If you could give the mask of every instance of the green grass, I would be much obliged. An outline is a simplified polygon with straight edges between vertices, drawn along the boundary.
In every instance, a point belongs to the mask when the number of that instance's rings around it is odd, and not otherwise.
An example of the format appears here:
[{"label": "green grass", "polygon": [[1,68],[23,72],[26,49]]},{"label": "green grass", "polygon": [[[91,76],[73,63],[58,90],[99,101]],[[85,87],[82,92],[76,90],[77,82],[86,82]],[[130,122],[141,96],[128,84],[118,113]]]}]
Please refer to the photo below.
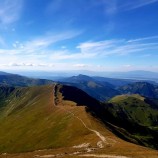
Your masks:
[{"label": "green grass", "polygon": [[[76,142],[80,142],[83,140],[83,136],[87,135],[91,132],[84,128],[81,122],[65,111],[59,108],[54,107],[53,102],[53,86],[44,86],[42,87],[18,88],[11,94],[7,100],[5,108],[0,112],[1,117],[0,118],[0,122],[1,126],[0,131],[0,152],[23,152],[36,150],[40,149],[57,148],[62,147],[73,146]],[[73,103],[67,102],[72,110],[77,110]],[[67,107],[63,107],[66,109]]]},{"label": "green grass", "polygon": [[[75,96],[68,94],[71,99],[63,100],[62,94],[59,90],[62,87],[58,86],[58,93],[56,93],[57,99],[56,97],[57,106],[54,106],[53,84],[48,86],[31,87],[21,88],[15,88],[9,95],[5,96],[3,107],[0,105],[0,122],[1,126],[0,131],[0,153],[11,153],[32,151],[42,149],[52,149],[70,147],[81,144],[87,142],[94,144],[99,141],[97,136],[92,132],[86,129],[81,122],[70,113],[66,111],[72,111],[79,117],[83,119],[87,126],[96,129],[101,120],[96,123],[93,119],[97,119],[86,113],[84,106],[76,106],[76,103],[71,101],[72,97],[76,97],[80,99],[77,95],[81,95],[75,92]],[[122,121],[127,120],[131,123],[132,122],[149,127],[152,131],[158,131],[154,123],[158,115],[158,112],[155,110],[140,97],[128,96],[122,96],[115,99],[116,102],[111,103],[108,107],[109,112],[112,114],[115,121],[120,120]],[[139,132],[131,133],[123,129],[121,134],[126,134],[132,139],[143,141],[145,146],[152,145],[147,142],[154,138],[149,135],[145,135]],[[88,101],[84,92],[84,100],[82,105]],[[94,104],[94,100],[88,97],[90,104]],[[74,90],[70,92],[74,94]],[[73,88],[66,91],[73,90]],[[77,91],[77,92],[81,93],[81,91]],[[102,129],[104,126],[102,123]],[[118,127],[118,130],[122,129]],[[101,104],[96,104],[99,106]]]},{"label": "green grass", "polygon": [[140,96],[142,95],[136,94],[134,94],[130,95],[126,94],[124,95],[119,95],[114,97],[107,102],[112,103],[116,103],[122,101],[123,101],[128,98],[132,98],[130,97],[134,98],[144,101],[144,97]]},{"label": "green grass", "polygon": [[[126,131],[129,135],[128,140],[133,141],[132,139],[136,140],[139,144],[153,148],[157,148],[158,146],[157,139],[158,129],[157,131],[158,123],[157,125],[158,115],[158,111],[155,101],[152,105],[153,102],[148,99],[147,99],[136,94],[137,95],[125,95],[117,96],[113,98],[109,101],[107,105],[105,105],[107,111],[112,115],[111,117],[113,121],[114,124],[119,126],[126,130]],[[126,133],[122,133],[122,137],[126,138],[127,134]],[[121,132],[118,128],[119,133]]]},{"label": "green grass", "polygon": [[109,101],[109,103],[113,103],[113,108],[110,109],[115,116],[116,117],[122,117],[120,116],[119,116],[121,111],[125,114],[127,118],[126,119],[132,120],[137,123],[144,126],[156,126],[156,121],[158,117],[158,110],[152,108],[152,106],[148,104],[144,101],[144,97],[142,97],[139,95],[120,95],[122,96],[117,96],[113,98]]}]

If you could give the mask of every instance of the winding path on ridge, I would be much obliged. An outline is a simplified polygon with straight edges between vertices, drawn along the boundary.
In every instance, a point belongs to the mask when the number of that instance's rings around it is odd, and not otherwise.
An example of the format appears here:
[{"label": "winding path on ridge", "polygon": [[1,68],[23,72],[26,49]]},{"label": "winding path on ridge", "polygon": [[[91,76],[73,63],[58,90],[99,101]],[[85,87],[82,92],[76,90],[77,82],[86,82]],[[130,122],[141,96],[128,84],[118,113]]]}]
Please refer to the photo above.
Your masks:
[{"label": "winding path on ridge", "polygon": [[[64,109],[63,107],[62,110],[66,111],[67,113],[71,113],[70,114],[81,122],[85,128],[94,133],[98,136],[100,140],[97,144],[99,147],[99,148],[103,148],[104,147],[102,143],[107,144],[108,144],[108,143],[105,137],[99,132],[95,130],[88,127],[82,119],[77,116],[72,112]],[[54,106],[57,107],[56,103],[55,102],[56,97],[55,99],[56,96],[55,95],[56,84],[54,84],[53,92],[54,98]]]},{"label": "winding path on ridge", "polygon": [[[108,144],[107,140],[99,131],[89,128],[82,119],[77,116],[72,112],[63,108],[64,107],[58,106],[56,104],[56,100],[55,102],[56,96],[56,88],[57,84],[54,84],[53,91],[53,106],[57,108],[59,108],[64,111],[70,114],[81,122],[84,127],[88,130],[92,132],[98,137],[99,137],[100,141],[97,143],[98,149],[100,148],[104,148],[103,143],[106,144]],[[116,155],[112,155],[98,154],[90,154],[91,151],[92,151],[94,150],[89,150],[89,151],[87,150],[88,154],[87,152],[87,155],[84,150],[82,151],[78,151],[71,153],[67,154],[70,156],[77,155],[75,156],[82,157],[88,157],[105,158],[131,158],[129,157]],[[35,157],[40,158],[47,158],[60,157],[64,157],[65,154],[63,153],[59,153],[61,154],[51,155],[35,155]],[[91,149],[86,147],[89,143],[84,143],[84,146],[85,144],[86,149]],[[83,146],[83,144],[81,145],[78,146]],[[101,144],[98,144],[99,143]]]}]

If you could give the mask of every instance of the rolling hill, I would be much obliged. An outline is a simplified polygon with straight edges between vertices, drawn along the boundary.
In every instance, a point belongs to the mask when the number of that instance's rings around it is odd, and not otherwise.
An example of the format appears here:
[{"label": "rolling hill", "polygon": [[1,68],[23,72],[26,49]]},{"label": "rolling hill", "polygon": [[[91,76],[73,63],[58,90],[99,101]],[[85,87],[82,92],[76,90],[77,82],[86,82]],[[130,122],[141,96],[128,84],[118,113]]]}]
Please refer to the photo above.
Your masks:
[{"label": "rolling hill", "polygon": [[63,78],[58,80],[61,84],[73,86],[78,88],[84,91],[90,95],[91,96],[100,101],[104,102],[110,99],[115,96],[122,94],[139,94],[147,97],[154,98],[158,98],[158,88],[156,84],[154,82],[150,81],[143,81],[124,79],[119,79],[100,77],[91,77],[84,75],[77,75],[79,76],[74,76],[67,78]]},{"label": "rolling hill", "polygon": [[44,85],[51,84],[54,82],[50,80],[40,79],[35,79],[22,76],[14,74],[7,73],[3,72],[0,72],[0,85],[4,85],[15,86],[22,86],[24,87],[29,86],[40,85]]},{"label": "rolling hill", "polygon": [[[158,152],[144,147],[127,142],[119,138],[111,132],[126,134],[120,130],[124,127],[119,124],[120,115],[113,115],[113,109],[112,105],[119,106],[112,103],[102,104],[78,88],[56,84],[53,85],[29,87],[19,87],[15,88],[9,87],[1,87],[0,98],[3,98],[3,106],[0,106],[0,122],[1,126],[0,131],[0,154],[1,152],[0,158],[16,158],[47,157],[107,157],[120,158],[121,156],[124,158],[137,157],[144,158],[144,153],[147,158],[157,156]],[[108,119],[110,115],[112,119],[110,124]],[[151,121],[147,121],[145,125],[150,125]],[[115,123],[111,122],[115,119]],[[8,154],[10,153],[18,153],[16,154]],[[131,138],[129,133],[128,138]],[[128,130],[125,127],[124,130]],[[132,131],[126,131],[130,133]],[[133,140],[137,140],[134,137]]]},{"label": "rolling hill", "polygon": [[[53,80],[67,77],[76,76],[80,74],[91,76],[93,76],[97,78],[99,77],[114,83],[115,85],[114,79],[116,82],[116,84],[121,84],[125,81],[125,83],[131,81],[141,81],[139,80],[146,81],[152,81],[157,83],[158,78],[158,74],[157,72],[147,71],[139,70],[135,71],[119,72],[98,72],[94,71],[80,70],[76,70],[72,71],[49,71],[51,72],[43,71],[15,71],[13,72],[24,76],[39,78],[47,79],[51,79]],[[118,83],[117,82],[118,80]]]},{"label": "rolling hill", "polygon": [[[137,70],[135,71],[119,72],[105,72],[104,75],[104,77],[107,76],[105,77],[117,78],[124,79],[139,80],[147,80],[145,81],[149,80],[152,81],[157,82],[158,78],[158,74],[157,72],[147,71],[141,70]],[[99,75],[99,76],[103,76],[103,75]]]},{"label": "rolling hill", "polygon": [[118,88],[118,90],[119,90],[121,94],[139,94],[146,97],[153,98],[158,98],[158,86],[151,84],[147,82],[137,82],[135,83],[126,85]]},{"label": "rolling hill", "polygon": [[62,79],[60,82],[65,85],[68,85],[76,87],[84,91],[91,96],[100,101],[104,101],[109,99],[114,96],[120,94],[119,91],[115,90],[115,86],[107,82],[103,81],[98,81],[92,77],[91,77],[84,75],[77,75],[79,76],[75,76],[68,78]]},{"label": "rolling hill", "polygon": [[158,100],[146,98],[139,95],[120,95],[122,96],[117,96],[113,98],[109,101],[108,100],[109,104],[105,105],[105,108],[107,112],[109,117],[108,120],[114,125],[118,125],[116,126],[121,127],[127,131],[122,136],[128,139],[128,140],[133,139],[138,143],[147,146],[158,149],[158,142],[154,140],[158,140],[158,104]]}]

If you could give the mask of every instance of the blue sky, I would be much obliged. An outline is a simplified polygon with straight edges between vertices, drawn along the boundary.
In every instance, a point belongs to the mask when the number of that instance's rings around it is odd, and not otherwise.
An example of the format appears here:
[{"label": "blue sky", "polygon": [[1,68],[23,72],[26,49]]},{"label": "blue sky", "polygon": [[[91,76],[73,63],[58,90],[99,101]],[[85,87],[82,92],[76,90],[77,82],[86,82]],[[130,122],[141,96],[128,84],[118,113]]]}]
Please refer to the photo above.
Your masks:
[{"label": "blue sky", "polygon": [[13,0],[0,0],[0,70],[66,70],[82,70],[105,71],[120,71],[143,70],[158,71],[158,0]]}]

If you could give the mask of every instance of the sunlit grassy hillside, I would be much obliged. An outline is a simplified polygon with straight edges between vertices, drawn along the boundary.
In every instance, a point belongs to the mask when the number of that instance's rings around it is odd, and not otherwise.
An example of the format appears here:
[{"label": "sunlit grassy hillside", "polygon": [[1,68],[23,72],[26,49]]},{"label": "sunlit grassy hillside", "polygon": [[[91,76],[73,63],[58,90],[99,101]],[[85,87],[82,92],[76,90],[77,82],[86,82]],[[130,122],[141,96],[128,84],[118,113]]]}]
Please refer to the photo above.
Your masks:
[{"label": "sunlit grassy hillside", "polygon": [[[3,100],[3,106],[0,106],[0,122],[1,126],[0,131],[0,153],[3,153],[0,158],[22,158],[45,157],[59,157],[85,157],[81,155],[90,153],[102,156],[105,155],[113,156],[117,155],[136,158],[138,157],[143,158],[142,153],[147,155],[147,158],[158,155],[156,151],[133,144],[127,142],[122,140],[112,133],[106,125],[94,114],[87,112],[87,106],[93,109],[99,110],[102,105],[96,100],[87,95],[86,93],[76,88],[67,86],[57,85],[53,85],[36,87],[18,88],[9,89],[9,87],[5,87],[6,90],[1,91],[0,96]],[[10,153],[18,153],[16,154],[8,154]],[[98,106],[97,109],[93,107]]]}]

